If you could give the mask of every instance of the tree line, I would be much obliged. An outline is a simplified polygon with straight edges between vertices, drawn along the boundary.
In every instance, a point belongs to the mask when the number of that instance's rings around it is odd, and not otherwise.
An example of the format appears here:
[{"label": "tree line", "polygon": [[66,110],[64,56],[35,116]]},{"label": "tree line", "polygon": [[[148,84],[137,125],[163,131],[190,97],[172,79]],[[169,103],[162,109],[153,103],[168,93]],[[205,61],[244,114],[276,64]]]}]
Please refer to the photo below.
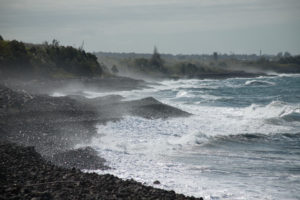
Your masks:
[{"label": "tree line", "polygon": [[3,39],[0,35],[0,72],[3,74],[22,74],[36,76],[44,76],[52,78],[61,77],[72,77],[89,76],[87,77],[96,76],[101,76],[103,72],[102,66],[97,61],[97,57],[90,53],[85,52],[82,48],[78,49],[70,46],[61,46],[58,41],[54,39],[51,43],[45,42],[39,45],[33,44],[28,44],[15,40],[9,41]]}]

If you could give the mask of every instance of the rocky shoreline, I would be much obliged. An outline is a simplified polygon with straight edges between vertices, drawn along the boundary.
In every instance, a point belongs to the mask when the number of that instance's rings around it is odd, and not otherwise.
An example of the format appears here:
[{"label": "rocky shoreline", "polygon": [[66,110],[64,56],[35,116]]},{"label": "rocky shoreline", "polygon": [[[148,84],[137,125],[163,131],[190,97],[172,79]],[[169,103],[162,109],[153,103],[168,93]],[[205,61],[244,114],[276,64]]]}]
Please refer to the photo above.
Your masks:
[{"label": "rocky shoreline", "polygon": [[1,84],[13,89],[25,90],[32,94],[51,94],[55,92],[59,92],[67,94],[78,94],[80,95],[82,91],[86,90],[98,92],[109,91],[130,91],[128,90],[147,88],[148,84],[143,80],[139,80],[123,77],[104,77],[100,78],[96,77],[84,77],[78,78],[58,79],[54,79],[44,78],[40,79],[27,77],[28,78],[22,77],[23,78],[17,77],[16,78],[10,77],[4,77],[0,75],[0,84]]},{"label": "rocky shoreline", "polygon": [[35,146],[36,150],[44,156],[52,156],[72,148],[77,144],[87,142],[97,133],[95,126],[98,124],[105,124],[106,122],[119,120],[126,115],[132,115],[151,119],[175,117],[185,117],[191,115],[186,112],[162,103],[151,97],[143,99],[131,101],[123,101],[121,96],[114,95],[89,99],[83,96],[75,95],[60,97],[52,97],[47,95],[31,94],[23,90],[13,90],[7,87],[0,85],[0,124],[1,138],[5,140],[22,144],[26,146]]},{"label": "rocky shoreline", "polygon": [[158,199],[173,200],[178,199],[182,200],[195,199],[203,199],[201,198],[187,197],[181,194],[177,194],[173,191],[168,191],[143,185],[133,180],[122,180],[112,175],[98,175],[94,173],[84,173],[79,170],[74,168],[68,169],[56,166],[46,161],[35,151],[33,147],[23,147],[10,143],[1,142],[0,147],[0,199],[29,199],[33,200],[68,199],[151,199]]},{"label": "rocky shoreline", "polygon": [[104,159],[99,157],[94,149],[88,147],[74,150],[75,145],[91,139],[96,133],[95,125],[121,119],[127,115],[131,115],[149,118],[185,117],[191,115],[174,107],[163,104],[153,98],[148,98],[132,101],[122,101],[122,97],[116,95],[91,99],[76,95],[72,95],[64,97],[52,97],[38,92],[34,94],[26,92],[22,87],[18,90],[0,85],[0,126],[1,160],[0,176],[1,177],[0,199],[196,199],[177,194],[172,191],[166,191],[145,186],[132,180],[124,181],[111,175],[84,174],[80,169],[107,169]]}]

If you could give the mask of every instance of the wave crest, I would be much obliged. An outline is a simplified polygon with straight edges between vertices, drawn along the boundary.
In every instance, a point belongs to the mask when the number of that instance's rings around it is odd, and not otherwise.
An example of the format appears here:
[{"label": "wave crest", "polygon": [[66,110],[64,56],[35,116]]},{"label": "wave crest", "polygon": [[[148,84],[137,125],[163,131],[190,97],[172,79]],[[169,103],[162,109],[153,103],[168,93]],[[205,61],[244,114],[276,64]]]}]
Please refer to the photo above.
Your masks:
[{"label": "wave crest", "polygon": [[245,82],[245,85],[248,86],[272,86],[276,84],[273,82],[268,81],[256,80],[249,80]]}]

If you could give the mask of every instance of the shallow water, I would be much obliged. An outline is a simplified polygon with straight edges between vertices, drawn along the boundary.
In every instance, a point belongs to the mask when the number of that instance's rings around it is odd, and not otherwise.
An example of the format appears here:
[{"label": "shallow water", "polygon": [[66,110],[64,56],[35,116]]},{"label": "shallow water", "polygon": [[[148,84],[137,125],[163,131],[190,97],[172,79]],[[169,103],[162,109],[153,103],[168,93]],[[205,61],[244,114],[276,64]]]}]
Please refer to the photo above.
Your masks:
[{"label": "shallow water", "polygon": [[[300,199],[300,75],[282,75],[269,77],[247,78],[235,78],[223,80],[191,80],[163,81],[158,85],[142,90],[117,92],[128,99],[136,99],[151,96],[163,102],[194,114],[187,118],[176,118],[165,120],[160,119],[152,120],[129,116],[120,121],[98,126],[98,134],[92,141],[91,145],[98,150],[101,155],[108,160],[108,164],[114,168],[100,173],[111,173],[125,179],[133,178],[150,186],[156,179],[162,183],[159,187],[190,195],[201,196],[207,199]],[[104,96],[111,93],[94,93],[86,91],[88,97]]]}]

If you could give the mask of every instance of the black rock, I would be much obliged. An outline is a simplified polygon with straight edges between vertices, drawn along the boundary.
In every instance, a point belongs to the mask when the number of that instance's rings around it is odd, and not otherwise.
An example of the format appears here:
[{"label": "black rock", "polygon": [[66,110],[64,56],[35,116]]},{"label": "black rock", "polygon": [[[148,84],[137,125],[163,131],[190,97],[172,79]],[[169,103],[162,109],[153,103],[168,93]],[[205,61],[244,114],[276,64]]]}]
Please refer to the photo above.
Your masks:
[{"label": "black rock", "polygon": [[6,178],[1,179],[0,190],[0,199],[59,199],[118,199],[162,199],[169,200],[178,199],[182,200],[191,199],[198,199],[193,197],[187,197],[181,194],[177,194],[173,191],[168,191],[147,186],[145,186],[133,180],[129,180],[125,181],[111,175],[101,175],[85,173],[81,172],[82,171],[57,167],[46,161],[32,148],[18,146],[14,144],[0,142],[0,175]]},{"label": "black rock", "polygon": [[157,180],[152,183],[154,184],[158,184],[156,185],[161,184],[160,181]]},{"label": "black rock", "polygon": [[94,149],[90,147],[84,147],[86,148],[81,148],[58,153],[49,158],[51,162],[59,166],[72,169],[72,168],[83,169],[95,170],[96,169],[108,169],[108,167],[104,165],[105,161],[105,159],[99,157]]}]

